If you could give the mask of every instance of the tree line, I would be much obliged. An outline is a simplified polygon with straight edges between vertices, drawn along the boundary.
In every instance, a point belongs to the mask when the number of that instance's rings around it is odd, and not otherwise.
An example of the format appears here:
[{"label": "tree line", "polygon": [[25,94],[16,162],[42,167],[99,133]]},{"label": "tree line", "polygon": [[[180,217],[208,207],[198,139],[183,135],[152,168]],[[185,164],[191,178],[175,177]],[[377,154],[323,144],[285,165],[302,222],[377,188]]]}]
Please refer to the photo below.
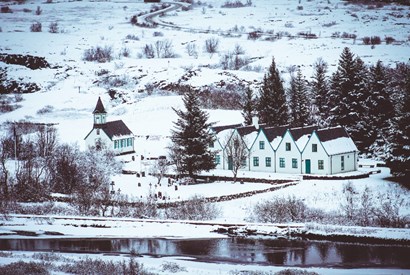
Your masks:
[{"label": "tree line", "polygon": [[289,124],[293,127],[298,127],[315,124],[324,127],[340,125],[345,127],[363,155],[386,160],[394,173],[409,172],[410,150],[409,146],[410,138],[410,64],[402,63],[397,63],[395,68],[386,67],[380,60],[370,66],[366,65],[360,57],[352,53],[347,46],[340,55],[336,71],[329,75],[328,64],[320,58],[313,66],[314,72],[309,82],[299,68],[290,71],[291,75],[289,87],[285,89],[283,80],[276,65],[274,57],[268,70],[265,74],[260,90],[256,92],[249,89],[245,92],[242,110],[245,124],[251,125],[253,116],[258,115],[261,123],[276,126]]},{"label": "tree line", "polygon": [[99,212],[105,207],[102,202],[111,200],[109,186],[111,175],[121,171],[121,163],[115,160],[113,152],[105,148],[98,150],[92,147],[82,152],[77,144],[62,144],[58,142],[57,129],[52,125],[21,122],[14,122],[3,125],[6,129],[6,133],[0,140],[0,210],[5,211],[15,202],[30,202],[49,201],[53,193],[70,195],[72,204],[81,213],[85,214]]}]

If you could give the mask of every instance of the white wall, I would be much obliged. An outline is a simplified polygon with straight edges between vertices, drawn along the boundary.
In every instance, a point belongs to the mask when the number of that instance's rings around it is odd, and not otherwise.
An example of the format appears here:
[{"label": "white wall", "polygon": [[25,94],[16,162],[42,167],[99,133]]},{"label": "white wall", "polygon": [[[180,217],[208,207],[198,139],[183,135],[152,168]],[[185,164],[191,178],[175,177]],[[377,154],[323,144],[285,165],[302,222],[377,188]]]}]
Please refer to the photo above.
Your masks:
[{"label": "white wall", "polygon": [[[348,153],[344,154],[331,156],[331,160],[330,158],[332,169],[332,174],[348,172],[357,170],[356,169],[356,155],[353,151],[352,153]],[[340,169],[342,168],[341,161],[343,155],[344,157],[344,170]]]},{"label": "white wall", "polygon": [[[262,130],[260,131],[253,144],[252,148],[250,149],[250,153],[249,157],[250,161],[250,170],[253,171],[270,172],[274,172],[275,170],[275,156],[274,151]],[[254,163],[253,161],[254,157],[258,157],[259,159],[259,166],[254,167]],[[267,156],[271,158],[271,167],[267,167],[266,164],[266,160]],[[264,142],[264,150],[260,149],[260,141]]]},{"label": "white wall", "polygon": [[87,147],[94,146],[95,146],[98,141],[105,144],[107,147],[113,150],[113,145],[111,141],[108,136],[107,136],[103,130],[99,129],[99,135],[97,135],[97,129],[93,129],[89,135],[87,137],[85,141]]},{"label": "white wall", "polygon": [[[301,154],[296,144],[290,134],[289,131],[287,131],[277,149],[275,158],[276,172],[279,173],[302,174],[301,165]],[[285,160],[285,167],[283,168],[280,167],[280,158],[284,158]],[[292,168],[292,159],[296,159],[297,167],[298,168]],[[290,151],[286,151],[286,143],[290,143],[291,145],[291,149]]]},{"label": "white wall", "polygon": [[[302,155],[302,172],[306,175],[306,159],[310,159],[311,163],[311,174],[317,174],[326,175],[330,174],[330,159],[323,147],[320,141],[314,132],[303,150]],[[317,144],[317,152],[312,152],[312,144]],[[323,160],[323,170],[319,170],[319,160]]]}]

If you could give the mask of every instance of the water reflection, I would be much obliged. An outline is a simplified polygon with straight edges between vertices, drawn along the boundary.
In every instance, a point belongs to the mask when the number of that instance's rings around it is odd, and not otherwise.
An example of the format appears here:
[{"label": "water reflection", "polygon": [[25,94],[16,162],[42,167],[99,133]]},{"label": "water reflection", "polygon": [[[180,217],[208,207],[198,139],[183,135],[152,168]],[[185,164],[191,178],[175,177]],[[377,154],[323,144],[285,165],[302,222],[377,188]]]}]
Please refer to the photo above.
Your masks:
[{"label": "water reflection", "polygon": [[236,238],[226,239],[186,240],[144,239],[20,239],[12,240],[0,239],[0,250],[47,251],[76,252],[109,252],[128,253],[132,251],[139,254],[144,254],[164,256],[191,256],[200,260],[230,262],[293,266],[328,266],[359,267],[366,266],[381,267],[410,268],[408,257],[410,253],[410,246],[363,245],[359,244],[306,241],[296,240],[267,240]]}]

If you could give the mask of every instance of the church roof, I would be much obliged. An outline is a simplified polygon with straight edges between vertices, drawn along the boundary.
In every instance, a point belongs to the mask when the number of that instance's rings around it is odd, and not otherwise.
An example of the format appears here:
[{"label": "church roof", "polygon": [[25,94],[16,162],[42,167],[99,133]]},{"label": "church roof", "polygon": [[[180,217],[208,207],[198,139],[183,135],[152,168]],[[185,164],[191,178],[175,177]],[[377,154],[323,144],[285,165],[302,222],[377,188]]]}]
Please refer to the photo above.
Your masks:
[{"label": "church roof", "polygon": [[93,114],[98,113],[108,113],[106,112],[100,97],[99,96],[94,112],[93,110]]},{"label": "church roof", "polygon": [[118,121],[113,121],[105,123],[100,129],[102,129],[112,141],[113,136],[122,136],[133,135],[132,131],[130,130],[122,120],[116,120]]}]

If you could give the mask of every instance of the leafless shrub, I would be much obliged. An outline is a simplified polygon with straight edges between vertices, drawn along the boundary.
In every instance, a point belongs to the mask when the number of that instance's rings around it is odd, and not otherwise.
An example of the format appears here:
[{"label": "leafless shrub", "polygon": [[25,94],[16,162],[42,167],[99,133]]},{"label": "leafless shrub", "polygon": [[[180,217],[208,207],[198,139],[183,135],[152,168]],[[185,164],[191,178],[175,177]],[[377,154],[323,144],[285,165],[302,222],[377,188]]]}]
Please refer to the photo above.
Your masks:
[{"label": "leafless shrub", "polygon": [[37,8],[35,12],[36,15],[41,15],[42,11],[43,10],[39,7],[41,6],[37,6]]},{"label": "leafless shrub", "polygon": [[3,6],[0,8],[0,12],[3,13],[12,13],[13,12],[12,9],[11,10],[9,6]]},{"label": "leafless shrub", "polygon": [[303,10],[305,8],[303,6],[299,5],[298,7],[297,5],[297,10]]},{"label": "leafless shrub", "polygon": [[220,214],[220,210],[214,203],[210,203],[206,201],[206,199],[200,196],[196,195],[181,203],[174,207],[170,207],[165,210],[164,214],[167,218],[172,219],[195,220],[211,220],[217,218]]},{"label": "leafless shrub", "polygon": [[273,223],[276,222],[283,222],[302,221],[306,218],[307,207],[303,201],[295,197],[290,197],[286,198],[276,198],[257,203],[254,207],[253,211],[256,221]]},{"label": "leafless shrub", "polygon": [[112,54],[112,47],[110,46],[100,47],[102,46],[97,46],[92,48],[84,51],[83,60],[90,61],[96,61],[100,63],[110,62],[113,59]]},{"label": "leafless shrub", "polygon": [[187,272],[186,268],[184,267],[182,267],[176,263],[172,262],[164,262],[161,266],[162,273],[163,272],[168,272],[172,273],[183,272]]},{"label": "leafless shrub", "polygon": [[126,39],[131,40],[139,41],[140,40],[138,36],[130,34],[129,33],[126,37]]},{"label": "leafless shrub", "polygon": [[220,66],[225,70],[238,70],[247,65],[250,63],[250,59],[248,57],[239,55],[240,54],[233,54],[229,52],[222,56],[220,62]]},{"label": "leafless shrub", "polygon": [[31,32],[41,32],[42,30],[42,24],[40,22],[36,22],[32,24],[30,28]]},{"label": "leafless shrub", "polygon": [[155,50],[157,58],[175,58],[176,56],[175,52],[174,54],[173,46],[172,42],[169,40],[159,40],[155,42]]},{"label": "leafless shrub", "polygon": [[54,109],[54,107],[50,105],[46,105],[46,106],[38,110],[37,113],[38,115],[42,115],[47,113],[51,113]]},{"label": "leafless shrub", "polygon": [[165,35],[163,33],[159,31],[155,31],[153,34],[154,37],[162,37]]},{"label": "leafless shrub", "polygon": [[152,44],[146,44],[143,49],[143,53],[142,53],[144,57],[150,59],[155,57],[155,52],[154,48]]},{"label": "leafless shrub", "polygon": [[58,33],[58,23],[56,22],[51,22],[49,25],[49,32],[52,33]]},{"label": "leafless shrub", "polygon": [[334,21],[333,21],[329,23],[325,23],[321,26],[326,27],[331,27],[335,25],[336,25],[338,24]]},{"label": "leafless shrub", "polygon": [[237,0],[238,1],[227,1],[220,7],[225,8],[239,8],[247,6],[251,6],[252,5],[252,1],[251,0],[247,0],[245,4],[244,5],[241,1]]},{"label": "leafless shrub", "polygon": [[217,52],[218,52],[219,44],[219,39],[215,37],[213,37],[205,40],[205,48],[206,52],[212,55],[213,54]]},{"label": "leafless shrub", "polygon": [[120,56],[125,57],[130,57],[131,53],[130,49],[126,47],[123,47],[120,51]]},{"label": "leafless shrub", "polygon": [[195,43],[188,43],[186,46],[186,50],[189,56],[196,58],[198,58],[198,52],[197,47]]},{"label": "leafless shrub", "polygon": [[356,34],[352,34],[345,32],[344,31],[341,35],[341,38],[356,39],[357,37],[357,35]]},{"label": "leafless shrub", "polygon": [[385,39],[386,44],[389,44],[387,45],[394,43],[396,41],[395,38],[391,37],[392,36],[389,36],[385,37]]},{"label": "leafless shrub", "polygon": [[260,31],[253,31],[249,33],[248,34],[248,39],[250,40],[254,40],[258,39],[262,36],[262,32]]}]

